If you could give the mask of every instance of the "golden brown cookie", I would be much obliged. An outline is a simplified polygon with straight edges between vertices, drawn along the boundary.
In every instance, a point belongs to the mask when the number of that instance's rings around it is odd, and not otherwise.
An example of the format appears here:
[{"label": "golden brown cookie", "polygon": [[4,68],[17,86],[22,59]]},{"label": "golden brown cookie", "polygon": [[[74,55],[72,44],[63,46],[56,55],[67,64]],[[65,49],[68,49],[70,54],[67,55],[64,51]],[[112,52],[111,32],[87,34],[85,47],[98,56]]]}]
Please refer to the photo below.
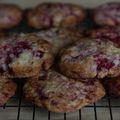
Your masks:
[{"label": "golden brown cookie", "polygon": [[41,28],[58,27],[60,26],[64,27],[73,26],[77,24],[82,21],[85,17],[85,11],[81,6],[72,4],[62,3],[43,3],[39,5],[29,12],[28,13],[27,15],[28,25],[34,28],[40,29]]},{"label": "golden brown cookie", "polygon": [[49,42],[49,43],[53,45],[52,50],[55,55],[58,54],[58,53],[62,48],[67,46],[67,45],[72,43],[78,40],[83,37],[83,32],[82,30],[78,30],[71,28],[73,29],[69,28],[70,29],[66,28],[50,28],[52,29],[42,30],[40,32],[34,33],[36,35],[40,37]]},{"label": "golden brown cookie", "polygon": [[117,27],[105,27],[97,29],[91,30],[88,31],[87,34],[89,37],[96,38],[102,40],[106,40],[107,39],[111,41],[116,44],[117,47],[120,47],[120,26],[115,26]]},{"label": "golden brown cookie", "polygon": [[115,26],[120,25],[120,2],[109,2],[111,3],[106,3],[99,6],[95,8],[93,13],[94,19],[94,20],[98,25],[102,25],[102,26],[106,25],[107,26]]},{"label": "golden brown cookie", "polygon": [[0,106],[4,105],[11,97],[15,94],[17,86],[13,81],[5,77],[1,76],[0,77]]},{"label": "golden brown cookie", "polygon": [[53,62],[53,56],[50,49],[51,49],[52,46],[46,41],[36,36],[24,34],[19,35],[13,36],[3,39],[0,41],[0,73],[4,75],[6,75],[10,77],[20,77],[18,78],[28,77],[32,76],[37,75],[39,74],[41,70],[45,70],[49,69]]},{"label": "golden brown cookie", "polygon": [[40,107],[44,107],[53,112],[70,112],[75,111],[87,105],[95,102],[102,98],[105,94],[105,90],[104,89],[99,81],[95,79],[87,80],[83,82],[80,81],[82,80],[78,80],[70,79],[66,77],[59,73],[52,70],[50,70],[42,76],[38,78],[29,78],[29,79],[25,85],[23,90],[24,92],[25,98]]},{"label": "golden brown cookie", "polygon": [[11,4],[0,4],[0,29],[6,29],[11,28],[16,26],[21,22],[22,18],[22,11],[17,5]]},{"label": "golden brown cookie", "polygon": [[88,39],[83,39],[75,43],[67,48],[62,50],[60,57],[59,66],[62,73],[69,77],[74,78],[95,78],[93,77],[103,78],[107,76],[112,77],[114,77],[120,75],[120,48],[117,48],[113,43],[108,40],[102,40],[91,38],[86,38]]}]

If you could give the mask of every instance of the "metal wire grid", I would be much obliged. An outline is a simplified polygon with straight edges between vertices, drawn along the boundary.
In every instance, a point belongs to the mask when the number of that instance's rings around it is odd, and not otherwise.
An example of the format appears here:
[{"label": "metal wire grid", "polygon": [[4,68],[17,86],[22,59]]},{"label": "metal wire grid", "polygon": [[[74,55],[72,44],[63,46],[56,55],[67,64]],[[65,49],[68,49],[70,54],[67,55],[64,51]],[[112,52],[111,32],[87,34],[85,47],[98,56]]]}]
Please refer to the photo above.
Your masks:
[{"label": "metal wire grid", "polygon": [[[21,94],[19,96],[15,96],[12,98],[10,98],[14,101],[18,100],[17,104],[11,104],[11,102],[9,102],[5,105],[0,108],[0,112],[2,112],[6,109],[9,108],[9,109],[8,113],[11,109],[15,109],[15,107],[17,111],[16,112],[16,117],[14,119],[15,120],[102,120],[104,119],[105,120],[119,120],[120,116],[119,116],[114,119],[113,115],[114,117],[113,110],[111,109],[116,108],[120,108],[120,105],[117,104],[117,105],[112,104],[111,100],[115,100],[119,101],[119,99],[114,97],[111,97],[108,93],[106,97],[101,100],[106,101],[106,104],[104,104],[100,102],[99,103],[101,104],[95,103],[94,104],[84,107],[90,110],[86,111],[89,112],[93,111],[93,114],[90,114],[90,116],[89,115],[87,119],[84,119],[85,113],[83,110],[84,108],[76,112],[78,113],[74,115],[77,116],[70,119],[69,115],[73,113],[64,113],[59,115],[64,116],[61,118],[60,119],[58,114],[58,116],[57,119],[55,119],[51,118],[52,113],[53,115],[55,114],[48,111],[46,109],[45,117],[46,115],[45,119],[39,117],[39,118],[40,119],[36,118],[36,112],[37,112],[41,113],[40,112],[38,109],[37,111],[38,107],[34,105],[29,103],[29,104],[24,103],[24,98],[23,100],[22,91]],[[22,119],[25,117],[21,118],[22,114],[21,116],[21,109],[23,108],[27,108],[27,110],[31,109],[32,113],[30,115],[28,119]],[[109,113],[107,118],[102,117],[102,119],[99,118],[100,117],[98,111],[98,109],[103,109],[101,110],[107,109]],[[92,119],[89,119],[91,115],[92,116]],[[5,120],[8,120],[7,118],[4,118],[4,119]],[[43,109],[44,112],[44,110],[42,107],[41,110]],[[9,119],[10,120],[13,120],[13,119]],[[2,118],[0,120],[2,120],[3,120]],[[120,113],[120,110],[119,111]],[[29,112],[28,113],[29,115]]]}]

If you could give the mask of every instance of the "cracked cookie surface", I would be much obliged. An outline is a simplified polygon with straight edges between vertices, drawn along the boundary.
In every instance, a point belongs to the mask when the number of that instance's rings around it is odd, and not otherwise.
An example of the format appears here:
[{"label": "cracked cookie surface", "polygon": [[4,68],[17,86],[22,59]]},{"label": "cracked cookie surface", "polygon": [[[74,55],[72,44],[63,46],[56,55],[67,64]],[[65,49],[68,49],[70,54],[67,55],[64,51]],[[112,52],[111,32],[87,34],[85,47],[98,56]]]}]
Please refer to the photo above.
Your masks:
[{"label": "cracked cookie surface", "polygon": [[89,39],[83,39],[79,41],[65,49],[62,50],[60,57],[59,66],[62,73],[69,77],[76,78],[93,78],[95,77],[102,78],[110,76],[108,77],[114,77],[119,75],[120,73],[120,48],[117,48],[113,43],[108,40],[102,40],[91,38],[87,38]]},{"label": "cracked cookie surface", "polygon": [[82,7],[78,5],[74,5],[65,3],[44,3],[39,5],[29,12],[28,11],[27,18],[29,26],[36,28],[43,28],[58,27],[62,26],[63,27],[73,26],[77,24],[82,21],[85,17],[85,11]]},{"label": "cracked cookie surface", "polygon": [[53,112],[70,112],[75,111],[87,105],[95,102],[102,98],[105,94],[105,90],[104,89],[99,81],[95,79],[96,80],[90,79],[92,80],[87,80],[83,82],[80,81],[82,80],[76,80],[68,78],[61,74],[53,70],[49,70],[49,71],[42,76],[43,77],[35,78],[29,78],[29,79],[25,85],[23,90],[24,92],[25,98],[40,107],[44,107]]},{"label": "cracked cookie surface", "polygon": [[6,103],[7,103],[8,100],[15,94],[17,86],[13,81],[3,76],[0,76],[0,106],[2,106]]},{"label": "cracked cookie surface", "polygon": [[53,56],[50,49],[51,49],[51,45],[46,41],[35,36],[28,34],[30,35],[25,34],[22,34],[18,35],[14,35],[10,37],[4,39],[4,38],[0,40],[0,74],[9,76],[10,77],[19,77],[17,78],[28,77],[33,76],[39,74],[39,73],[41,70],[45,70],[49,69],[49,68],[52,64],[53,60]]},{"label": "cracked cookie surface", "polygon": [[0,29],[6,29],[11,28],[16,26],[21,22],[22,18],[22,11],[17,5],[11,4],[2,4],[1,2],[0,7]]},{"label": "cracked cookie surface", "polygon": [[94,19],[95,22],[100,25],[115,26],[120,25],[120,2],[109,2],[111,3],[106,3],[95,8],[93,13]]}]

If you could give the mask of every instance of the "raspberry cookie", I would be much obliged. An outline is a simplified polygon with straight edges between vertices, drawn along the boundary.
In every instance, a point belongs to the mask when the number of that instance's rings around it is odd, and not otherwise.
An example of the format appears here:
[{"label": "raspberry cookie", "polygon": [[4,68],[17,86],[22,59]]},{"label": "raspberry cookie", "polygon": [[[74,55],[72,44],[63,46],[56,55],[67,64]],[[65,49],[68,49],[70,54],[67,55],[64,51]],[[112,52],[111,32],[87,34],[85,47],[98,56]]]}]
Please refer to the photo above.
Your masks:
[{"label": "raspberry cookie", "polygon": [[52,29],[44,30],[43,30],[39,32],[34,34],[46,40],[52,44],[53,46],[52,50],[54,54],[57,54],[59,50],[64,47],[71,43],[72,43],[83,37],[83,33],[82,35],[83,31],[81,30],[72,29],[68,28],[70,29],[64,28],[50,28]]},{"label": "raspberry cookie", "polygon": [[51,66],[53,61],[53,57],[50,50],[51,49],[51,45],[46,41],[43,40],[38,37],[30,35],[20,34],[22,35],[18,35],[7,38],[0,41],[0,73],[6,75],[10,76],[11,77],[17,77],[21,78],[24,77],[28,77],[32,76],[37,75],[39,74],[41,70],[47,70]]},{"label": "raspberry cookie", "polygon": [[43,28],[56,27],[60,26],[64,27],[73,26],[77,24],[82,21],[85,17],[85,11],[81,6],[75,5],[64,3],[44,3],[39,5],[29,12],[28,11],[27,18],[29,26],[34,27],[32,28],[36,28],[38,29]]},{"label": "raspberry cookie", "polygon": [[105,80],[105,85],[106,85],[110,93],[115,95],[119,97],[120,97],[120,76],[113,78],[107,78],[106,82]]},{"label": "raspberry cookie", "polygon": [[76,78],[95,78],[93,77],[103,78],[107,76],[111,77],[118,76],[120,73],[120,49],[115,46],[114,45],[112,42],[105,40],[106,41],[90,38],[86,39],[83,39],[70,46],[62,51],[61,54],[59,65],[60,69],[62,73],[69,77]]},{"label": "raspberry cookie", "polygon": [[40,107],[44,107],[53,112],[68,112],[75,111],[78,109],[87,105],[95,102],[102,98],[105,94],[105,90],[104,89],[98,80],[90,80],[82,82],[79,80],[70,79],[62,75],[57,72],[50,70],[48,72],[44,74],[44,76],[37,78],[39,79],[33,78],[32,78],[29,80],[27,82],[24,87],[24,94],[26,99],[34,103]]},{"label": "raspberry cookie", "polygon": [[98,25],[102,25],[113,26],[120,25],[120,2],[112,2],[110,3],[106,3],[97,7],[94,9],[94,14],[93,12],[94,16],[94,20]]},{"label": "raspberry cookie", "polygon": [[93,38],[97,38],[101,40],[106,40],[106,39],[111,41],[117,45],[117,47],[120,47],[120,27],[119,26],[117,27],[112,27],[100,28],[95,30],[91,30],[87,33],[88,35],[89,36]]},{"label": "raspberry cookie", "polygon": [[17,5],[11,4],[0,4],[0,29],[7,29],[15,26],[19,24],[22,19],[22,11]]},{"label": "raspberry cookie", "polygon": [[1,76],[0,77],[0,106],[4,105],[11,97],[15,94],[17,86],[16,85],[13,81],[8,79],[8,78]]}]

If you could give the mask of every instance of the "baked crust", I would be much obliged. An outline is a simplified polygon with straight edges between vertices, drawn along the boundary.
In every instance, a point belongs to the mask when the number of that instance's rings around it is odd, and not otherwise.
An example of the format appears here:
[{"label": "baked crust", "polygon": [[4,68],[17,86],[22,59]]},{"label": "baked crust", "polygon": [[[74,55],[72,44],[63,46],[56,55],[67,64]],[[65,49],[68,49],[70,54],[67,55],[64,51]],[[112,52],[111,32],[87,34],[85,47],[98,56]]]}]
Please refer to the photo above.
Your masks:
[{"label": "baked crust", "polygon": [[9,77],[16,77],[21,78],[35,76],[40,74],[41,70],[46,70],[50,68],[53,62],[53,56],[50,49],[51,49],[52,45],[51,45],[46,41],[42,39],[39,37],[28,34],[22,34],[20,35],[15,35],[11,37],[1,40],[1,50],[0,48],[1,55],[1,59],[0,70],[1,74],[5,75]]},{"label": "baked crust", "polygon": [[13,81],[3,76],[0,76],[0,106],[2,106],[15,94],[17,86]]},{"label": "baked crust", "polygon": [[69,77],[74,78],[95,78],[93,77],[103,78],[107,76],[112,77],[118,76],[120,73],[120,64],[119,60],[120,56],[119,57],[120,51],[120,49],[116,47],[113,43],[108,40],[102,40],[91,38],[86,38],[88,39],[83,39],[77,42],[65,49],[63,49],[60,55],[61,57],[60,56],[59,66],[62,73]]},{"label": "baked crust", "polygon": [[90,30],[86,32],[87,36],[94,38],[96,38],[102,40],[107,40],[105,39],[112,41],[110,42],[116,43],[114,44],[118,47],[120,47],[120,26],[115,26],[117,27],[105,27],[96,29]]},{"label": "baked crust", "polygon": [[70,112],[75,111],[87,105],[95,102],[102,98],[105,94],[105,90],[104,89],[98,80],[94,79],[89,80],[85,82],[81,82],[82,78],[81,80],[76,80],[68,78],[59,73],[52,70],[50,70],[42,76],[38,78],[29,78],[29,79],[25,85],[23,90],[26,99],[34,103],[38,106],[47,108],[49,111],[56,112]]},{"label": "baked crust", "polygon": [[21,7],[20,9],[17,5],[11,4],[0,4],[0,29],[6,29],[11,28],[16,26],[21,22],[22,18],[22,12]]},{"label": "baked crust", "polygon": [[68,46],[68,45],[73,43],[74,42],[78,40],[84,36],[83,34],[83,30],[78,30],[71,28],[67,29],[69,28],[50,28],[52,29],[44,30],[39,31],[41,32],[33,33],[34,34],[42,38],[47,41],[51,44],[53,45],[52,50],[52,51],[56,56],[62,48]]},{"label": "baked crust", "polygon": [[27,17],[28,25],[34,28],[40,29],[41,28],[58,27],[64,27],[73,26],[77,24],[82,21],[85,17],[85,11],[82,6],[70,4],[64,3],[43,3],[37,6],[32,10],[28,12]]},{"label": "baked crust", "polygon": [[94,19],[95,22],[99,25],[105,26],[103,25],[110,26],[115,26],[120,25],[120,20],[119,16],[120,10],[120,2],[109,2],[111,3],[106,3],[95,8],[93,13]]}]

